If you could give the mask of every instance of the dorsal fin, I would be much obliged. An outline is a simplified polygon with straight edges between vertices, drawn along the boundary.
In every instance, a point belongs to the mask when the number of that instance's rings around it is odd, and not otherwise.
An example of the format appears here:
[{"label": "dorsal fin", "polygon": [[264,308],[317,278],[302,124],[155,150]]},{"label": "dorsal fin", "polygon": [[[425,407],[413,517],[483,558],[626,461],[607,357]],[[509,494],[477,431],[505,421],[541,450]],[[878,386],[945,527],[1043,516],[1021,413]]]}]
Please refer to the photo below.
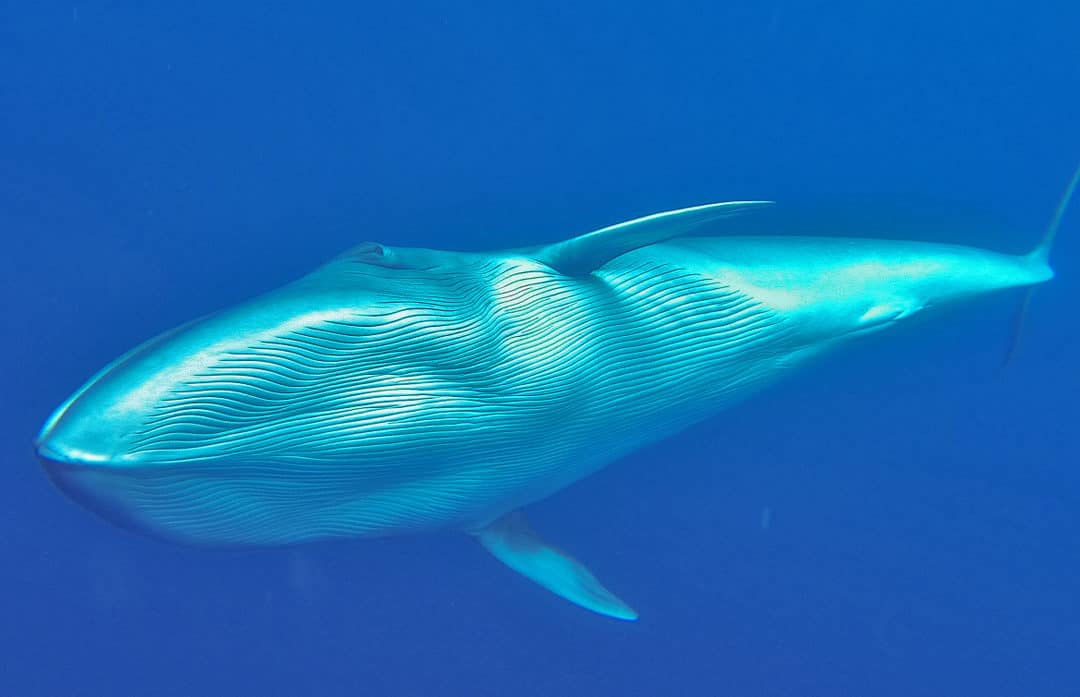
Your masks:
[{"label": "dorsal fin", "polygon": [[536,255],[539,260],[565,274],[576,276],[588,274],[615,258],[635,249],[685,235],[699,226],[714,220],[740,214],[770,204],[770,201],[731,201],[704,205],[658,213],[609,226],[540,248]]}]

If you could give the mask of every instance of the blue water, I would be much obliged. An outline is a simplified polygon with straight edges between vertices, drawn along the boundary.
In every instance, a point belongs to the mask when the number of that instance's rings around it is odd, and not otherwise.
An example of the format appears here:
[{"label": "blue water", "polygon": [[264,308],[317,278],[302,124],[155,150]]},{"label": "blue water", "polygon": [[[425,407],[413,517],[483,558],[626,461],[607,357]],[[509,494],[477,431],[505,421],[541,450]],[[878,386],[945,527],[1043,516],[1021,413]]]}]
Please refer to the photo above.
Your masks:
[{"label": "blue water", "polygon": [[1054,257],[1059,277],[1035,296],[1016,361],[1000,369],[1015,297],[1000,296],[899,333],[870,340],[726,414],[634,456],[530,509],[536,528],[587,563],[643,616],[631,625],[589,614],[517,577],[460,534],[239,553],[174,547],[111,528],[54,491],[31,456],[33,435],[49,412],[96,369],[153,333],[292,279],[357,241],[478,249],[548,241],[649,212],[716,200],[767,197],[785,203],[789,225],[963,242],[1016,251],[1035,243],[1080,155],[1080,7],[1074,3],[758,3],[517,3],[5,3],[0,9],[0,208],[3,341],[0,350],[0,695],[75,695],[754,695],[1043,696],[1080,694],[1080,468],[1077,292],[1080,285],[1080,209],[1066,219]]}]

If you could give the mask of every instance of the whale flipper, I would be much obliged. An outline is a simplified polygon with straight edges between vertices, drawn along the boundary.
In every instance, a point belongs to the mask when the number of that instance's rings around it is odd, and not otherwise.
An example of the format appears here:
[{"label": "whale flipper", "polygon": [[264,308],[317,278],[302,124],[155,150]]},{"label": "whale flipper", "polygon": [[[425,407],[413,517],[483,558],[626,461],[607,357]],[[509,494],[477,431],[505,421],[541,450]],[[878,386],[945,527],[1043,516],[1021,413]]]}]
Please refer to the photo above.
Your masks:
[{"label": "whale flipper", "polygon": [[701,225],[714,220],[740,214],[773,203],[769,201],[733,201],[709,204],[653,214],[596,230],[540,248],[535,254],[539,260],[566,275],[577,276],[588,274],[615,258],[635,249],[685,235]]},{"label": "whale flipper", "polygon": [[603,586],[582,563],[539,538],[520,511],[514,511],[473,532],[487,550],[506,565],[554,593],[578,605],[603,615],[625,620],[636,620],[638,616],[636,612]]}]

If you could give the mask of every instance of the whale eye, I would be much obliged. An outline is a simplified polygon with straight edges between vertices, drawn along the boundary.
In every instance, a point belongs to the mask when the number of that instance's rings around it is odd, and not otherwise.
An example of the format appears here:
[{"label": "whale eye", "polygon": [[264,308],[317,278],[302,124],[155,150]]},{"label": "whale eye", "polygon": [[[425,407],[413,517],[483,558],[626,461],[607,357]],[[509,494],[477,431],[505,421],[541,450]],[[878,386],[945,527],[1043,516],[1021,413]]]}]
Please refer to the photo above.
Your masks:
[{"label": "whale eye", "polygon": [[380,244],[373,242],[364,242],[354,248],[353,253],[358,257],[369,256],[377,258],[382,258],[386,257],[387,253],[386,249]]},{"label": "whale eye", "polygon": [[397,249],[374,242],[364,242],[350,249],[338,258],[361,264],[392,269],[427,270],[436,266],[438,257],[427,250],[404,248]]},{"label": "whale eye", "polygon": [[342,256],[356,262],[366,264],[389,268],[399,268],[399,264],[395,260],[395,256],[392,249],[375,242],[364,242],[349,250]]}]

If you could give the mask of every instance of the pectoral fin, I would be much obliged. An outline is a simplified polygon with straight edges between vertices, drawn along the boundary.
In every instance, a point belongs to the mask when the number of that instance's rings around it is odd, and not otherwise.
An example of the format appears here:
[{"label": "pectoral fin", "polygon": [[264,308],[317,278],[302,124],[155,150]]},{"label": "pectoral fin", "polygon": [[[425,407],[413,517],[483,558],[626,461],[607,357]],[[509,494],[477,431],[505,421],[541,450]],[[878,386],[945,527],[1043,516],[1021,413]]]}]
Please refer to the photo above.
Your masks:
[{"label": "pectoral fin", "polygon": [[583,564],[539,538],[520,511],[515,511],[474,532],[485,547],[498,559],[511,568],[556,594],[580,606],[598,613],[623,620],[636,620],[637,613],[603,586]]}]

